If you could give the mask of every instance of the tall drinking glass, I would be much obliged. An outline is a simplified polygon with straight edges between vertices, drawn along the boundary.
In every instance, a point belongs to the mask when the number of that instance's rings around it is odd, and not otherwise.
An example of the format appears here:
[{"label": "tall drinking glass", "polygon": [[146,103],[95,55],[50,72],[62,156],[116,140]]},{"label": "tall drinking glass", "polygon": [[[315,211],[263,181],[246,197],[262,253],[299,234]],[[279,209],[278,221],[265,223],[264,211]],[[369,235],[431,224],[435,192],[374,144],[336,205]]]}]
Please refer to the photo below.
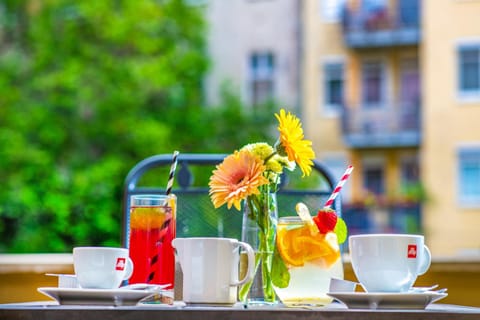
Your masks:
[{"label": "tall drinking glass", "polygon": [[131,197],[130,214],[129,253],[134,265],[134,270],[132,276],[129,280],[129,283],[169,284],[168,289],[173,289],[175,270],[175,263],[174,250],[171,243],[176,235],[176,196],[172,194],[168,195],[135,195]]},{"label": "tall drinking glass", "polygon": [[329,304],[333,299],[327,295],[330,283],[330,278],[339,278],[343,279],[343,267],[337,237],[335,233],[331,232],[324,234],[320,233],[315,225],[309,225],[301,220],[298,216],[285,217],[280,218],[277,227],[277,236],[276,243],[278,251],[288,270],[290,277],[288,284],[284,288],[275,287],[276,294],[284,304],[288,306],[303,305],[311,305],[315,306]]}]

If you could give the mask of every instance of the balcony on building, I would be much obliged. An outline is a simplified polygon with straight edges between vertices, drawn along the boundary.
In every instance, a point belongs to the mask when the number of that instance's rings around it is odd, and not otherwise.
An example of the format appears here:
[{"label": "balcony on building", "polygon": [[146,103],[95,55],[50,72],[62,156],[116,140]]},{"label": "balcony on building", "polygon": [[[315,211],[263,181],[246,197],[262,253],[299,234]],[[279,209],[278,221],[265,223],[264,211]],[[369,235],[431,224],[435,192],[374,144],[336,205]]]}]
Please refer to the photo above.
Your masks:
[{"label": "balcony on building", "polygon": [[342,112],[342,133],[345,144],[351,148],[387,148],[410,147],[419,147],[421,139],[419,103],[393,102],[374,106],[359,105],[357,106],[344,106]]},{"label": "balcony on building", "polygon": [[423,232],[421,225],[422,207],[421,203],[417,201],[410,202],[396,202],[382,206],[372,205],[368,206],[362,203],[348,203],[344,204],[342,211],[343,218],[349,227],[349,234],[380,233],[404,233],[419,234]]},{"label": "balcony on building", "polygon": [[420,9],[419,0],[398,0],[394,8],[382,3],[382,1],[366,1],[357,9],[352,9],[345,5],[343,9],[342,18],[342,23],[344,39],[347,47],[357,49],[418,45],[421,39],[420,20]]}]

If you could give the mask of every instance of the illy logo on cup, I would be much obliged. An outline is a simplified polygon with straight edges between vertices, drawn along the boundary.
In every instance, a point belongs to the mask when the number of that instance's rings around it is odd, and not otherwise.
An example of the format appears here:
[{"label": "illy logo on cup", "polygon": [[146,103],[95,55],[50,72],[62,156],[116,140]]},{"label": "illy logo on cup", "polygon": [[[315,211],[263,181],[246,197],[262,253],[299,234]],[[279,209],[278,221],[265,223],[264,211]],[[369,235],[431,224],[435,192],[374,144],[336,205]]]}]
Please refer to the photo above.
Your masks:
[{"label": "illy logo on cup", "polygon": [[417,246],[415,244],[412,244],[408,245],[407,257],[410,258],[416,258],[417,256]]},{"label": "illy logo on cup", "polygon": [[115,270],[123,271],[125,269],[126,263],[126,258],[117,258],[116,267],[115,265]]}]

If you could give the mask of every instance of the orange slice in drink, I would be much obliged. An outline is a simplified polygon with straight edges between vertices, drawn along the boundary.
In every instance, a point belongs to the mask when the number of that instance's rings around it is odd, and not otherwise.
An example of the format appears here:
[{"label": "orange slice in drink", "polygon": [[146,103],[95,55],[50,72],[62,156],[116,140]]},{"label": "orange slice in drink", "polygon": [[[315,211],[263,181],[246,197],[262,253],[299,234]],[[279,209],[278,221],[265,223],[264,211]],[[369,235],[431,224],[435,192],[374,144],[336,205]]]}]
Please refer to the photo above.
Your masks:
[{"label": "orange slice in drink", "polygon": [[277,247],[281,256],[286,264],[292,266],[303,266],[306,261],[326,260],[321,263],[329,266],[337,260],[339,256],[338,243],[337,245],[335,235],[317,233],[314,235],[310,232],[310,228],[306,226],[291,229],[281,226],[280,225],[277,234]]},{"label": "orange slice in drink", "polygon": [[296,266],[303,266],[303,259],[301,250],[298,250],[298,248],[295,248],[293,244],[296,237],[300,236],[301,228],[299,228],[288,230],[285,228],[279,228],[277,234],[277,247],[282,258],[287,265]]},{"label": "orange slice in drink", "polygon": [[327,268],[334,264],[340,257],[340,250],[336,234],[332,232],[327,232],[329,233],[323,235],[323,240],[321,240],[321,246],[319,243],[318,246],[322,248],[321,253],[317,250],[316,254],[311,256],[309,260],[311,262],[319,265],[324,268]]},{"label": "orange slice in drink", "polygon": [[151,206],[138,206],[136,207],[132,207],[131,211],[130,220],[130,225],[131,229],[151,229],[160,228],[171,215],[170,213],[171,209],[167,207]]}]

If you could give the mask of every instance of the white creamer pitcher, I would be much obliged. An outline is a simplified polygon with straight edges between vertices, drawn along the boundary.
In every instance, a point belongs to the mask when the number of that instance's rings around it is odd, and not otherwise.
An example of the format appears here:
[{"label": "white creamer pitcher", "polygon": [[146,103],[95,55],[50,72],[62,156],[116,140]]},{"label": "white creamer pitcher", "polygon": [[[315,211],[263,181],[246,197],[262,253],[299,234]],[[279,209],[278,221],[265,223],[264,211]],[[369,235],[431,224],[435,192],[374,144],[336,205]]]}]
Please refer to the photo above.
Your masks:
[{"label": "white creamer pitcher", "polygon": [[[202,238],[196,238],[177,238],[172,241],[172,245],[176,250],[176,256],[180,263],[183,273],[183,301],[190,304],[220,304],[231,305],[237,302],[237,294],[238,286],[243,284],[253,279],[255,258],[253,249],[247,243],[241,242],[235,239],[225,238],[210,238],[206,237]],[[245,277],[239,281],[239,272],[240,248],[243,248],[247,254],[247,269]]]}]

